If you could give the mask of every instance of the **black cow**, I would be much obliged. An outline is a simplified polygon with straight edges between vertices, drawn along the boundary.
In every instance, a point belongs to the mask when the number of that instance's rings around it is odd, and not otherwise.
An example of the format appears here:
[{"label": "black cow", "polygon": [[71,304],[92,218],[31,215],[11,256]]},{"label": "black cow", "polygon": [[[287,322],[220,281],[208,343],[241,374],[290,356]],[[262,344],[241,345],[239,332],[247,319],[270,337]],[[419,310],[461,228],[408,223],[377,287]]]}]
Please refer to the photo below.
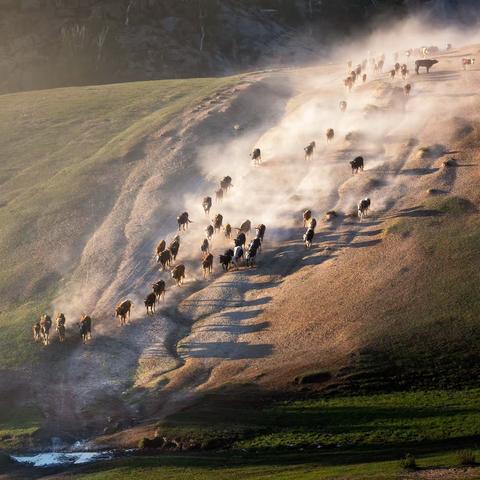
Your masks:
[{"label": "black cow", "polygon": [[363,171],[364,167],[364,160],[362,156],[359,156],[354,159],[355,160],[350,161],[350,165],[352,169],[352,174],[358,173],[359,170]]},{"label": "black cow", "polygon": [[437,61],[439,60],[433,59],[423,59],[419,60],[415,60],[415,70],[418,76],[419,72],[419,69],[422,67],[426,68],[426,71],[428,74],[432,66],[440,62]]}]

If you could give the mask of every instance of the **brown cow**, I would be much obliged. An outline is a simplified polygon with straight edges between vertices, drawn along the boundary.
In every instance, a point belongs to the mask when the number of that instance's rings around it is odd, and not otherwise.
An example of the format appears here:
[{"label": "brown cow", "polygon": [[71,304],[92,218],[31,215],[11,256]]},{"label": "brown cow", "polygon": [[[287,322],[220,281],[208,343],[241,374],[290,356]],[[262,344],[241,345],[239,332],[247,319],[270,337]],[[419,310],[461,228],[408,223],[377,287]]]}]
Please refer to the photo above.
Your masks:
[{"label": "brown cow", "polygon": [[304,149],[305,153],[305,160],[309,160],[312,158],[316,145],[315,141],[311,141]]},{"label": "brown cow", "polygon": [[216,191],[216,201],[219,202],[223,200],[224,193],[222,188],[220,188],[220,189]]},{"label": "brown cow", "polygon": [[156,252],[157,262],[159,261],[160,254],[164,251],[166,247],[166,243],[165,240],[161,240],[157,246],[156,248]]},{"label": "brown cow", "polygon": [[176,281],[177,285],[177,286],[181,286],[185,277],[185,265],[181,264],[175,267],[172,271],[172,278]]},{"label": "brown cow", "polygon": [[180,243],[180,237],[177,235],[170,244],[168,250],[170,251],[172,259],[175,261],[179,251]]},{"label": "brown cow", "polygon": [[127,315],[129,319],[130,317],[130,313],[133,303],[129,300],[124,300],[117,305],[115,309],[115,316],[119,319],[120,325],[125,325],[128,323],[127,320]]},{"label": "brown cow", "polygon": [[65,317],[63,313],[59,313],[56,318],[56,330],[59,336],[60,343],[65,341],[66,328],[65,327],[66,320]]},{"label": "brown cow", "polygon": [[303,212],[303,221],[304,227],[305,227],[312,217],[312,211],[308,209]]},{"label": "brown cow", "polygon": [[249,220],[247,220],[241,224],[240,228],[237,228],[237,231],[238,230],[246,235],[250,233],[251,229],[251,221]]},{"label": "brown cow", "polygon": [[40,322],[39,320],[35,322],[32,328],[33,336],[34,341],[37,342],[41,340],[41,327]]},{"label": "brown cow", "polygon": [[80,320],[80,333],[83,343],[85,344],[87,340],[92,338],[91,332],[92,328],[92,321],[91,317],[87,315],[83,315]]},{"label": "brown cow", "polygon": [[171,265],[171,261],[172,259],[170,250],[165,250],[160,254],[159,261],[162,266],[162,270],[165,271],[166,267]]},{"label": "brown cow", "polygon": [[327,128],[326,135],[327,143],[331,143],[329,142],[333,141],[335,133],[334,134],[334,129],[330,128],[328,130]]},{"label": "brown cow", "polygon": [[154,292],[150,292],[147,296],[144,301],[145,306],[147,315],[151,313],[152,314],[154,314],[157,300],[157,296]]},{"label": "brown cow", "polygon": [[221,214],[217,214],[214,219],[214,228],[215,232],[220,231],[222,227],[223,223],[223,217]]},{"label": "brown cow", "polygon": [[51,317],[47,314],[45,314],[40,317],[40,328],[41,326],[40,332],[42,340],[45,345],[49,345],[49,333],[52,325],[52,321]]},{"label": "brown cow", "polygon": [[159,281],[153,284],[152,285],[153,291],[159,300],[162,296],[164,301],[165,297],[166,287],[164,280],[159,280]]},{"label": "brown cow", "polygon": [[214,227],[212,225],[208,225],[210,226],[206,227],[205,231],[207,239],[210,240],[212,239],[214,232]]},{"label": "brown cow", "polygon": [[231,237],[232,228],[230,224],[228,222],[224,227],[225,237],[228,239],[232,238]]},{"label": "brown cow", "polygon": [[210,274],[212,274],[213,268],[213,256],[211,253],[207,254],[203,260],[202,265],[204,277],[205,279]]},{"label": "brown cow", "polygon": [[347,108],[347,102],[345,101],[341,101],[339,105],[340,109],[341,112],[345,112]]},{"label": "brown cow", "polygon": [[408,96],[410,95],[411,89],[411,84],[407,84],[404,86],[404,90],[405,96],[409,97]]},{"label": "brown cow", "polygon": [[188,212],[184,212],[178,216],[177,219],[178,226],[178,230],[184,230],[188,229],[188,224],[193,222],[189,219],[189,215]]},{"label": "brown cow", "polygon": [[201,252],[205,255],[209,253],[209,242],[207,238],[205,238],[202,243],[201,248]]}]

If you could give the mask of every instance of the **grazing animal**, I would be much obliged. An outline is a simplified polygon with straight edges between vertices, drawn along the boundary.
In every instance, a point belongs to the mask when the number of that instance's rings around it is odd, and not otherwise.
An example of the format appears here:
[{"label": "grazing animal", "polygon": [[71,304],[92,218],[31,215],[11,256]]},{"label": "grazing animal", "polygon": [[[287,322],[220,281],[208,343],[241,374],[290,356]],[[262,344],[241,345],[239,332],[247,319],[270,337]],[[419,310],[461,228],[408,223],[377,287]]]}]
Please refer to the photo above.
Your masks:
[{"label": "grazing animal", "polygon": [[353,85],[356,82],[357,76],[356,72],[354,71],[353,70],[350,74],[350,76],[352,79]]},{"label": "grazing animal", "polygon": [[224,254],[219,256],[220,263],[225,271],[228,271],[230,263],[231,263],[234,253],[235,252],[231,249],[227,249]]},{"label": "grazing animal", "polygon": [[157,264],[159,261],[161,253],[165,250],[166,246],[166,244],[165,240],[161,240],[157,246],[156,249]]},{"label": "grazing animal", "polygon": [[415,70],[418,76],[420,68],[423,67],[426,69],[427,74],[428,74],[430,70],[434,65],[438,63],[438,60],[434,59],[425,59],[421,60],[416,60],[415,63]]},{"label": "grazing animal", "polygon": [[401,71],[402,79],[405,80],[407,78],[408,74],[408,68],[406,64],[403,64],[401,67]]},{"label": "grazing animal", "polygon": [[233,187],[232,183],[232,179],[230,176],[226,176],[221,180],[220,185],[221,189],[226,192],[232,187]]},{"label": "grazing animal", "polygon": [[227,223],[224,227],[225,237],[228,239],[232,238],[231,237],[232,228],[230,224]]},{"label": "grazing animal", "polygon": [[217,214],[214,219],[214,228],[215,232],[221,230],[223,223],[223,217],[221,214]]},{"label": "grazing animal", "polygon": [[312,157],[316,146],[315,141],[313,141],[304,148],[305,154],[305,160],[309,161]]},{"label": "grazing animal", "polygon": [[185,277],[185,265],[181,264],[175,267],[172,271],[172,278],[176,281],[177,285],[177,286],[181,286]]},{"label": "grazing animal", "polygon": [[153,291],[159,300],[162,296],[164,301],[165,298],[166,286],[166,285],[164,280],[159,280],[159,281],[153,284],[152,285]]},{"label": "grazing animal", "polygon": [[52,320],[50,316],[46,314],[45,314],[40,317],[40,327],[41,327],[40,331],[41,337],[43,340],[44,345],[48,346],[49,342],[49,334],[52,324]]},{"label": "grazing animal", "polygon": [[204,254],[208,254],[209,252],[209,242],[207,238],[205,238],[202,243],[201,248],[201,252]]},{"label": "grazing animal", "polygon": [[204,198],[202,204],[205,214],[208,215],[212,206],[212,198],[209,196],[205,197]]},{"label": "grazing animal", "polygon": [[356,72],[357,77],[361,75],[362,70],[362,66],[360,64],[358,65],[357,66],[355,70],[355,74]]},{"label": "grazing animal", "polygon": [[59,338],[60,342],[64,342],[65,338],[66,330],[65,325],[66,321],[65,317],[63,313],[61,313],[57,315],[56,320],[56,330],[59,336]]},{"label": "grazing animal", "polygon": [[266,226],[263,224],[261,224],[256,227],[256,238],[258,238],[263,242],[264,237],[266,229]]},{"label": "grazing animal", "polygon": [[475,57],[470,57],[466,58],[462,58],[462,65],[464,70],[467,70],[467,66],[470,65],[474,65],[475,63]]},{"label": "grazing animal", "polygon": [[130,318],[130,313],[133,303],[129,300],[124,300],[117,305],[115,309],[115,315],[119,320],[120,325],[125,325],[129,322],[127,322],[127,317]]},{"label": "grazing animal", "polygon": [[240,232],[234,241],[235,246],[245,246],[246,242],[246,237],[245,233],[241,232]]},{"label": "grazing animal", "polygon": [[396,62],[398,63],[395,63],[394,68],[397,73],[400,71],[401,67],[400,63]]},{"label": "grazing animal", "polygon": [[182,214],[177,217],[178,229],[179,230],[184,230],[188,229],[188,224],[193,222],[189,219],[189,215],[188,212],[183,212]]},{"label": "grazing animal", "polygon": [[306,248],[310,248],[312,244],[314,236],[314,230],[310,228],[305,232],[303,238]]},{"label": "grazing animal", "polygon": [[210,274],[212,274],[213,270],[213,256],[211,253],[207,254],[203,260],[202,265],[203,273],[205,279]]},{"label": "grazing animal", "polygon": [[363,171],[364,167],[364,160],[362,156],[359,156],[354,159],[355,160],[350,161],[350,165],[352,169],[352,174],[358,173],[359,170]]},{"label": "grazing animal", "polygon": [[354,83],[353,78],[350,76],[344,80],[344,84],[348,91],[350,92],[352,90]]},{"label": "grazing animal", "polygon": [[232,259],[232,263],[238,268],[240,261],[244,256],[244,250],[242,246],[238,245],[234,247],[234,254]]},{"label": "grazing animal", "polygon": [[409,97],[408,96],[410,95],[411,89],[412,88],[411,84],[406,84],[404,87],[404,92],[405,96]]},{"label": "grazing animal", "polygon": [[250,233],[251,229],[251,221],[249,220],[247,220],[241,224],[240,228],[238,228],[239,232],[242,232],[246,234],[247,235]]},{"label": "grazing animal", "polygon": [[216,200],[217,202],[221,202],[223,199],[224,193],[222,188],[218,189],[215,194],[216,196]]},{"label": "grazing animal", "polygon": [[395,69],[392,69],[390,72],[390,78],[393,79],[395,78],[396,73]]},{"label": "grazing animal", "polygon": [[171,254],[171,258],[175,261],[179,251],[180,243],[180,237],[177,235],[170,244],[169,249],[167,250],[169,250]]},{"label": "grazing animal", "polygon": [[367,74],[363,74],[362,77],[362,82],[365,83],[366,83],[367,79]]},{"label": "grazing animal", "polygon": [[165,250],[160,254],[159,261],[161,264],[163,272],[164,270],[165,272],[166,267],[171,265],[172,258],[170,250]]},{"label": "grazing animal", "polygon": [[333,141],[335,135],[334,130],[335,129],[330,128],[328,130],[327,128],[326,135],[327,143],[331,143],[329,142]]},{"label": "grazing animal", "polygon": [[150,314],[154,314],[157,300],[157,295],[153,292],[148,294],[144,301],[145,306],[147,315]]},{"label": "grazing animal", "polygon": [[303,213],[303,221],[304,227],[306,226],[307,222],[309,222],[312,217],[312,213],[311,210],[305,210]]},{"label": "grazing animal", "polygon": [[91,334],[92,328],[92,321],[91,317],[87,315],[83,315],[80,320],[80,324],[79,326],[81,339],[84,344],[88,341],[86,340],[91,340],[92,336]]},{"label": "grazing animal", "polygon": [[40,341],[41,337],[41,327],[39,319],[38,321],[34,323],[32,328],[33,336],[34,341],[36,342]]},{"label": "grazing animal", "polygon": [[212,239],[214,232],[214,227],[212,225],[208,225],[210,226],[206,227],[205,231],[207,239],[210,240]]},{"label": "grazing animal", "polygon": [[347,102],[345,101],[340,101],[339,107],[341,112],[345,112],[347,108]]},{"label": "grazing animal", "polygon": [[254,165],[260,165],[261,163],[261,151],[259,148],[255,148],[252,154],[251,155],[252,160]]},{"label": "grazing animal", "polygon": [[362,220],[364,219],[363,218],[367,216],[369,208],[371,203],[370,198],[365,198],[359,202],[358,209],[358,217]]}]

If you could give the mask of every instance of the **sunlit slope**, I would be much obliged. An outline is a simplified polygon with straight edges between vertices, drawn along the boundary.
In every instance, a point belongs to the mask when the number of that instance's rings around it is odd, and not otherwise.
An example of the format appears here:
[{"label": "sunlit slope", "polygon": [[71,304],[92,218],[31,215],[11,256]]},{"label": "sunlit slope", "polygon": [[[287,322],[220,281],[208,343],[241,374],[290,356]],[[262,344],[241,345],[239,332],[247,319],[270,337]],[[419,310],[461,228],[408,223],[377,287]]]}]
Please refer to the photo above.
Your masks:
[{"label": "sunlit slope", "polygon": [[184,110],[224,87],[237,83],[241,77],[213,79],[172,80],[38,91],[0,96],[0,255],[3,263],[0,273],[1,332],[2,364],[8,365],[22,361],[29,341],[29,330],[34,317],[46,307],[60,280],[66,276],[74,265],[85,241],[111,207],[130,169],[141,152],[141,141]]}]

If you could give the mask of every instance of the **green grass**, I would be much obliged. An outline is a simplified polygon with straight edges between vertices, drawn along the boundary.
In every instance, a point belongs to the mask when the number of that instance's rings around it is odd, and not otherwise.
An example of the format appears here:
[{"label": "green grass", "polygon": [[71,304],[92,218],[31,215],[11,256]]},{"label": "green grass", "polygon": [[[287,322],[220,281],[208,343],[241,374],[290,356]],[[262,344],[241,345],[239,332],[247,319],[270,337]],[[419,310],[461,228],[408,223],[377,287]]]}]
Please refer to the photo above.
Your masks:
[{"label": "green grass", "polygon": [[[164,455],[157,457],[136,457],[119,460],[100,465],[88,467],[83,473],[68,475],[69,479],[81,480],[209,480],[213,479],[224,480],[242,479],[255,480],[303,480],[350,479],[354,480],[373,479],[377,480],[398,479],[405,473],[400,464],[400,459],[405,456],[399,451],[379,452],[374,450],[354,452],[330,452],[302,455],[260,456],[212,455],[208,456],[180,455]],[[419,469],[451,468],[458,466],[456,455],[451,451],[420,453],[416,458]],[[471,478],[480,478],[480,470],[476,476]]]},{"label": "green grass", "polygon": [[25,440],[35,434],[39,429],[43,420],[42,414],[38,408],[34,406],[27,406],[17,407],[11,404],[7,406],[2,404],[0,410],[0,448],[7,448],[11,449],[21,445],[25,446]]},{"label": "green grass", "polygon": [[63,278],[68,275],[78,258],[78,252],[90,234],[110,209],[125,176],[135,163],[134,153],[148,135],[156,131],[186,108],[194,106],[217,91],[240,82],[243,76],[237,77],[155,81],[88,87],[68,88],[20,93],[0,96],[0,225],[0,255],[2,259],[0,274],[0,302],[3,307],[0,313],[0,347],[2,351],[0,367],[16,366],[36,357],[37,349],[30,343],[30,329],[33,319],[43,311]]}]

